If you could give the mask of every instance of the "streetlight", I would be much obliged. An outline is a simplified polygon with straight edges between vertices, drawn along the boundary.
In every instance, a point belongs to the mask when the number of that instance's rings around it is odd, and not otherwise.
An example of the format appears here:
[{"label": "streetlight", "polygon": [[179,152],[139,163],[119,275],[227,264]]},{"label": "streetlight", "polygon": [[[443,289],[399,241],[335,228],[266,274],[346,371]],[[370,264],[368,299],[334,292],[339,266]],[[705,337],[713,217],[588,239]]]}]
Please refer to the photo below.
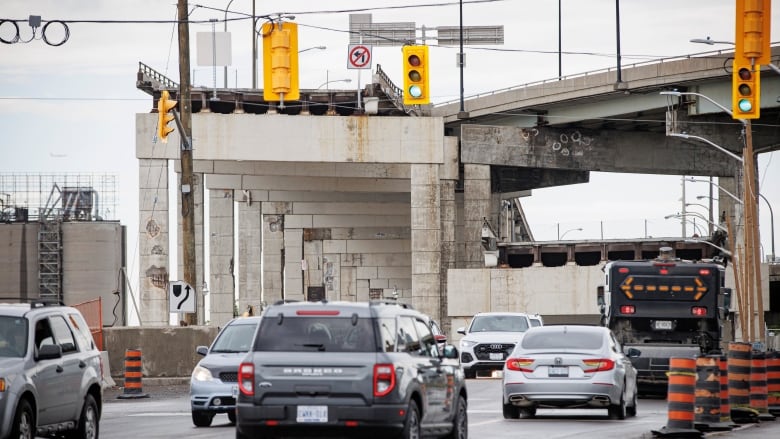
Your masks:
[{"label": "streetlight", "polygon": [[673,214],[667,215],[663,218],[666,220],[673,218],[677,218],[684,219],[688,216],[692,216],[697,217],[710,224],[714,227],[724,232],[727,232],[727,229],[720,225],[710,221],[705,217],[697,212],[693,212],[689,211],[684,214]]},{"label": "streetlight", "polygon": [[732,256],[732,253],[728,250],[724,248],[706,240],[698,239],[685,239],[684,242],[691,243],[703,243],[711,246],[719,250],[724,254],[730,257]]},{"label": "streetlight", "polygon": [[770,215],[771,233],[771,239],[772,259],[771,263],[775,261],[776,254],[775,252],[774,223],[772,206],[763,194],[759,193],[758,194],[759,197],[763,198],[769,208]]},{"label": "streetlight", "polygon": [[580,228],[575,228],[567,230],[561,234],[560,231],[560,225],[558,225],[558,240],[562,240],[563,237],[570,232],[575,231],[580,231],[580,232],[584,229]]},{"label": "streetlight", "polygon": [[[697,38],[688,40],[693,43],[698,43],[710,45],[721,44],[732,45],[733,47],[736,43],[729,41],[724,41],[712,40],[708,35],[705,39]],[[780,68],[779,68],[770,62],[767,64],[775,73],[780,74]]]},{"label": "streetlight", "polygon": [[[714,186],[734,200],[737,204],[744,204],[742,200],[738,197],[732,193],[712,181],[697,179],[690,177],[686,181],[697,182],[705,182],[710,184]],[[697,199],[701,199],[698,196]],[[700,196],[703,198],[704,196]]]},{"label": "streetlight", "polygon": [[[224,32],[227,33],[227,14],[230,6],[234,0],[230,0],[227,5],[224,12],[225,12],[224,17]],[[226,88],[227,90],[228,84],[228,68],[226,64],[224,67],[224,88]],[[216,47],[214,47],[213,50],[216,51]]]},{"label": "streetlight", "polygon": [[313,47],[309,47],[298,51],[298,53],[302,53],[307,51],[316,49],[319,50],[324,50],[328,48],[325,46],[315,46]]},{"label": "streetlight", "polygon": [[350,83],[352,80],[348,78],[344,78],[346,79],[330,80],[325,82],[318,86],[317,89],[319,89],[331,83],[340,82]]}]

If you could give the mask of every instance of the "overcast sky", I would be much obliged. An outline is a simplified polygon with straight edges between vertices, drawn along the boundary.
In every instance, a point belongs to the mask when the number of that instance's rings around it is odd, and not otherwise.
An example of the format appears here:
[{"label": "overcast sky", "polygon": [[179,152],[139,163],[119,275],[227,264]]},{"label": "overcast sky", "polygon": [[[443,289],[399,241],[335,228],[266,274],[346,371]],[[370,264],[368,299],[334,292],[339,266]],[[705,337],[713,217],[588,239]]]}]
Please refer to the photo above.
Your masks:
[{"label": "overcast sky", "polygon": [[[29,173],[80,172],[118,175],[120,192],[119,219],[128,226],[128,265],[137,265],[138,170],[135,155],[135,114],[151,111],[153,99],[135,87],[139,61],[178,81],[177,31],[172,23],[70,23],[68,41],[56,48],[40,40],[41,28],[32,41],[27,16],[39,15],[46,21],[113,20],[171,21],[176,18],[176,0],[2,0],[0,19],[20,19],[20,43],[0,46],[0,173]],[[599,238],[603,224],[604,238],[631,237],[651,236],[680,236],[680,224],[662,217],[681,210],[682,177],[592,173],[590,183],[535,191],[532,197],[524,199],[526,213],[537,239],[555,239],[559,229],[569,239]],[[504,46],[466,47],[465,92],[466,96],[558,76],[558,0],[501,0],[489,2],[463,2],[464,26],[504,25]],[[458,26],[458,1],[439,0],[332,1],[257,0],[257,15],[281,12],[293,14],[299,26],[299,49],[325,45],[326,50],[309,50],[300,54],[301,88],[317,88],[327,80],[352,79],[352,83],[331,84],[336,88],[357,86],[359,71],[346,69],[349,13],[371,13],[375,22],[413,21],[417,27]],[[701,52],[720,48],[688,42],[692,37],[734,41],[734,0],[621,0],[620,7],[622,66],[667,57]],[[616,66],[615,0],[562,0],[562,73],[567,75]],[[243,14],[252,14],[252,0],[190,1],[191,23],[194,83],[211,87],[214,69],[197,65],[194,33],[211,31],[210,19],[218,19],[217,32],[224,29],[225,6],[242,14],[229,14],[233,65],[228,68],[228,87],[251,87],[252,24]],[[431,47],[431,90],[434,104],[458,98],[459,73],[456,67],[456,47]],[[773,153],[759,156],[760,191],[780,213],[780,157]],[[380,64],[396,83],[401,84],[400,47],[374,47],[373,66]],[[761,201],[761,230],[764,253],[770,253],[770,221],[767,206]],[[708,194],[708,183],[686,183],[686,200],[706,204],[695,196]],[[773,41],[780,41],[780,4],[773,9]],[[65,37],[61,26],[52,24],[45,35],[53,43]],[[0,38],[12,38],[14,27],[7,22],[0,26]],[[219,88],[224,80],[221,66],[215,73]],[[369,72],[360,73],[361,86],[371,80]],[[690,207],[706,216],[704,207]]]}]

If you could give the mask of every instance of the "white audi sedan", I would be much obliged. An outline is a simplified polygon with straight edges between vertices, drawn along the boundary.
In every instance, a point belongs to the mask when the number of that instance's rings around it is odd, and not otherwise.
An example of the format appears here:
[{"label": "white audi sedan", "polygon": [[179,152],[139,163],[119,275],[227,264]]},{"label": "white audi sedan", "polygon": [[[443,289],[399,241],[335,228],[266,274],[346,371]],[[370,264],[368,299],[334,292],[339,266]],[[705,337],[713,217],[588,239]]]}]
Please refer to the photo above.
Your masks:
[{"label": "white audi sedan", "polygon": [[641,352],[631,347],[626,355],[610,330],[606,327],[578,325],[554,325],[530,328],[521,339],[505,363],[503,371],[503,414],[506,419],[526,418],[535,416],[537,408],[582,408],[607,409],[610,418],[621,419],[636,415],[637,407],[636,371],[628,356],[638,356]]}]

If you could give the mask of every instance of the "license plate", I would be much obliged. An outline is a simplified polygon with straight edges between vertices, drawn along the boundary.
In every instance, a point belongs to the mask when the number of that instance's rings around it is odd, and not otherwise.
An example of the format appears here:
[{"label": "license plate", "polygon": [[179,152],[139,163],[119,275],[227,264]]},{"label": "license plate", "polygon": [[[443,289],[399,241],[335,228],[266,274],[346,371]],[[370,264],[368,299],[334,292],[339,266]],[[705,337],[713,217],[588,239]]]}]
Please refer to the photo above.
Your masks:
[{"label": "license plate", "polygon": [[548,376],[553,377],[566,377],[569,375],[568,372],[568,367],[564,366],[549,366],[548,369]]},{"label": "license plate", "polygon": [[324,423],[328,421],[328,406],[297,406],[297,416],[296,421],[300,423]]},{"label": "license plate", "polygon": [[239,393],[237,384],[236,386],[232,386],[231,393],[232,397],[237,398]]},{"label": "license plate", "polygon": [[489,353],[489,359],[492,360],[498,361],[503,360],[503,353]]},{"label": "license plate", "polygon": [[654,321],[654,329],[659,330],[671,330],[672,328],[672,321],[664,320],[658,320]]}]

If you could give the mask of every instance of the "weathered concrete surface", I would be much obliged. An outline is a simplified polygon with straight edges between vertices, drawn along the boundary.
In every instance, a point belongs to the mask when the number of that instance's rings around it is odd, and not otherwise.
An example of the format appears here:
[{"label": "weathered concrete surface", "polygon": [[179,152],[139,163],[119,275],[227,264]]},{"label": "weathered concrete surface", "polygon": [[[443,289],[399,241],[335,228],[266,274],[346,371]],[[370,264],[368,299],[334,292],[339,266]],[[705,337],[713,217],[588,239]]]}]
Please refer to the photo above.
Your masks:
[{"label": "weathered concrete surface", "polygon": [[124,327],[104,328],[104,350],[108,351],[111,377],[123,377],[125,353],[127,349],[140,349],[142,354],[142,369],[143,377],[185,377],[190,376],[194,367],[202,357],[194,351],[198,345],[210,345],[218,333],[219,328],[215,326],[201,326],[167,327]]}]

